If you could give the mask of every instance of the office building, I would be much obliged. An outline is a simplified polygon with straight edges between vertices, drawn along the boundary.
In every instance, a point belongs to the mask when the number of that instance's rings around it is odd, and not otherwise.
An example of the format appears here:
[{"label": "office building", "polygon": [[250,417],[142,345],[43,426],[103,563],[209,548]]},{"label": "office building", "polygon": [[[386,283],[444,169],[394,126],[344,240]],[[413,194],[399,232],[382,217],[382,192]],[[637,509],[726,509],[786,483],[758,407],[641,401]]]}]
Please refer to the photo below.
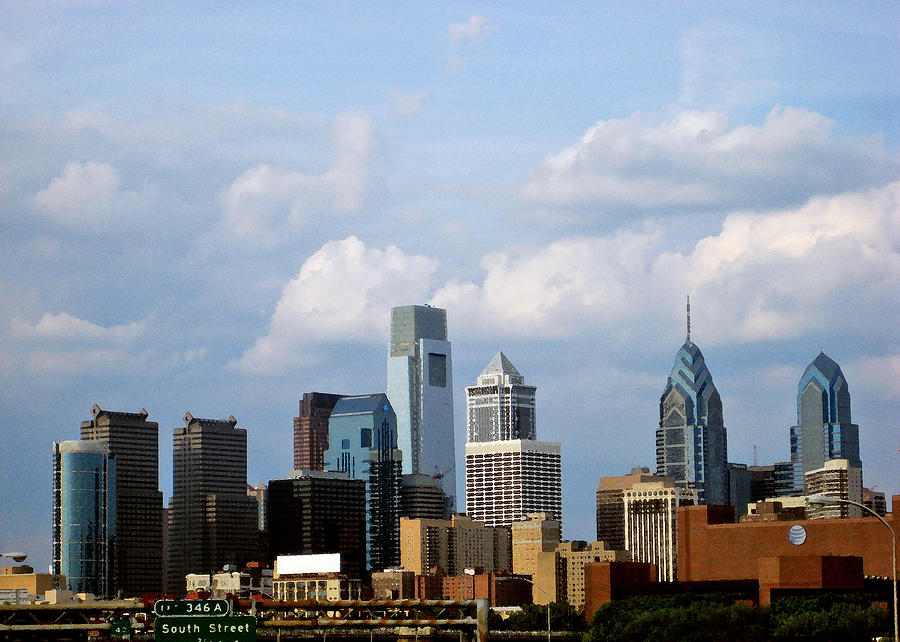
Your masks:
[{"label": "office building", "polygon": [[360,479],[352,479],[344,472],[292,471],[287,478],[269,481],[269,539],[271,560],[280,555],[340,554],[340,572],[351,578],[362,578],[365,571],[366,529],[366,483]]},{"label": "office building", "polygon": [[265,484],[260,483],[252,485],[247,484],[247,495],[256,502],[257,512],[257,527],[259,531],[267,531],[268,489]]},{"label": "office building", "polygon": [[510,545],[510,529],[503,527],[489,527],[464,515],[453,515],[450,520],[415,519],[400,518],[401,565],[405,569],[419,575],[434,573],[444,575],[463,575],[467,569],[480,569],[486,573],[508,572],[512,564]]},{"label": "office building", "polygon": [[475,386],[466,387],[467,425],[467,442],[483,442],[516,439],[536,439],[535,404],[536,387],[525,385],[525,379],[516,369],[503,352],[499,350],[479,376]]},{"label": "office building", "polygon": [[532,595],[534,604],[546,604],[550,602],[567,602],[578,610],[583,609],[585,602],[585,565],[600,562],[621,562],[630,560],[628,553],[621,550],[611,549],[603,542],[566,541],[560,543],[551,551],[539,553],[536,560],[536,568],[533,578],[534,583],[543,589],[534,588]]},{"label": "office building", "polygon": [[875,491],[875,489],[863,488],[862,497],[862,503],[879,515],[883,517],[886,513],[886,500],[884,492]]},{"label": "office building", "polygon": [[97,441],[105,444],[116,461],[116,556],[115,560],[116,594],[120,591],[126,596],[138,596],[160,592],[163,587],[163,523],[162,518],[163,496],[159,489],[158,423],[147,421],[148,414],[146,410],[134,413],[105,410],[95,404],[91,409],[92,419],[81,423],[81,439]]},{"label": "office building", "polygon": [[752,473],[747,464],[740,463],[728,462],[729,495],[730,504],[735,507],[736,518],[739,518],[747,513],[751,495]]},{"label": "office building", "polygon": [[397,422],[395,413],[385,394],[342,397],[335,405],[329,420],[329,446],[324,454],[325,470],[344,472],[352,479],[363,480],[365,484],[366,504],[366,564],[369,571],[380,571],[398,564],[400,556],[398,540],[402,454],[397,447]]},{"label": "office building", "polygon": [[333,408],[342,395],[314,392],[304,393],[299,403],[299,415],[293,419],[294,439],[294,470],[306,470],[319,471],[324,470],[324,462],[323,455],[328,446],[328,422]]},{"label": "office building", "polygon": [[247,495],[247,430],[237,427],[237,420],[232,416],[225,420],[196,418],[187,412],[184,417],[185,426],[173,429],[173,496],[170,501],[168,546],[169,550],[168,591],[183,591],[186,574],[191,573],[211,573],[222,569],[226,563],[241,566],[256,555],[258,539],[258,503]]},{"label": "office building", "polygon": [[116,503],[116,462],[105,443],[81,440],[53,442],[53,508],[52,575],[65,575],[65,589],[77,593],[90,593],[99,597],[111,597],[114,593]]},{"label": "office building", "polygon": [[524,520],[511,523],[513,574],[534,576],[536,565],[537,555],[542,552],[554,551],[561,541],[561,524],[548,513],[529,513]]},{"label": "office building", "polygon": [[443,492],[438,482],[431,476],[419,474],[402,475],[400,495],[400,516],[418,519],[443,519],[445,515],[445,505]]},{"label": "office building", "polygon": [[[845,459],[832,459],[825,462],[821,468],[806,472],[804,476],[807,495],[822,495],[852,501],[858,504],[862,503],[862,469],[850,465],[849,461]],[[863,516],[863,510],[857,506],[841,503],[834,505],[808,505],[807,510],[807,519],[822,519],[855,518]]]},{"label": "office building", "polygon": [[631,554],[632,561],[656,564],[659,581],[675,581],[678,562],[678,530],[677,511],[679,507],[697,504],[697,491],[688,489],[676,484],[671,478],[661,481],[639,482],[625,490],[623,498],[625,510],[625,547]]},{"label": "office building", "polygon": [[453,410],[451,343],[447,340],[447,311],[429,306],[412,305],[393,308],[391,314],[391,332],[387,368],[387,395],[397,416],[398,447],[403,451],[403,474],[427,474],[438,480],[447,498],[445,515],[449,515],[455,504],[456,485]]},{"label": "office building", "polygon": [[790,495],[793,490],[793,468],[791,462],[776,462],[776,464],[747,466],[750,473],[750,502],[759,502],[771,498]]},{"label": "office building", "polygon": [[656,448],[657,474],[673,478],[678,485],[696,492],[700,504],[729,505],[728,469],[726,431],[723,420],[721,399],[700,349],[690,339],[690,304],[688,298],[687,311],[687,338],[676,355],[674,365],[660,399],[658,428],[656,432]]},{"label": "office building", "polygon": [[562,524],[561,454],[560,443],[515,439],[489,442],[470,442],[465,445],[466,461],[466,492],[467,514],[489,526],[509,526],[514,522],[524,519],[529,513],[550,513]]},{"label": "office building", "polygon": [[634,467],[628,475],[603,477],[599,479],[596,495],[596,508],[597,540],[605,543],[607,548],[625,550],[625,523],[624,492],[635,484],[641,482],[662,481],[666,478],[651,473],[648,467]]},{"label": "office building", "polygon": [[797,403],[797,425],[790,427],[790,444],[794,478],[794,493],[804,495],[804,473],[822,468],[827,461],[834,459],[846,459],[851,467],[862,469],[859,451],[859,427],[851,422],[851,400],[848,385],[838,364],[822,351],[805,370],[798,384]]}]

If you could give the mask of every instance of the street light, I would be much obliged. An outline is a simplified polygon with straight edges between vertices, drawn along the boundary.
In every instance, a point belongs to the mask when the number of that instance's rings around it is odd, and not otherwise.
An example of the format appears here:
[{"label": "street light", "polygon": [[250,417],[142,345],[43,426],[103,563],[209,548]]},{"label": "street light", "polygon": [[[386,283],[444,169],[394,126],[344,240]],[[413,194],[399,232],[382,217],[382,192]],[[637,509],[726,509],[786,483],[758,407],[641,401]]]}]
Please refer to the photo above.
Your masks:
[{"label": "street light", "polygon": [[531,580],[521,576],[516,578],[508,577],[497,577],[496,581],[500,582],[505,581],[509,581],[515,579],[520,579],[527,582],[538,589],[544,594],[548,601],[547,604],[547,640],[550,642],[551,638],[551,622],[550,603],[551,599],[550,596],[545,589]]},{"label": "street light", "polygon": [[898,637],[898,621],[897,574],[897,563],[896,534],[892,526],[880,515],[871,508],[860,503],[847,499],[819,494],[812,495],[807,498],[808,503],[812,505],[833,505],[843,503],[853,505],[861,508],[877,518],[891,533],[892,555],[892,572],[894,628],[893,639],[900,642],[900,637]]},{"label": "street light", "polygon": [[17,552],[9,552],[5,553],[0,553],[0,557],[7,557],[12,559],[16,562],[23,562],[27,557],[27,553]]}]

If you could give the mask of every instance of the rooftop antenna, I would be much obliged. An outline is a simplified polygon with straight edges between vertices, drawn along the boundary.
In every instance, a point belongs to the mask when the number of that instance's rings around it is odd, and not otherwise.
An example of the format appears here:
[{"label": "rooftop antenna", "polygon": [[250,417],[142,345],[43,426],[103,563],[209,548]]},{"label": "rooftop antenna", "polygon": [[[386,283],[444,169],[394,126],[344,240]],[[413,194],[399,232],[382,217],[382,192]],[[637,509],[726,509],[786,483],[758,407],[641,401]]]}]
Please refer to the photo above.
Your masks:
[{"label": "rooftop antenna", "polygon": [[758,448],[756,444],[754,444],[753,449],[753,463],[754,467],[758,466]]},{"label": "rooftop antenna", "polygon": [[687,296],[686,314],[687,318],[687,336],[686,340],[689,344],[691,340],[691,322],[690,313],[691,315],[690,297],[688,294]]}]

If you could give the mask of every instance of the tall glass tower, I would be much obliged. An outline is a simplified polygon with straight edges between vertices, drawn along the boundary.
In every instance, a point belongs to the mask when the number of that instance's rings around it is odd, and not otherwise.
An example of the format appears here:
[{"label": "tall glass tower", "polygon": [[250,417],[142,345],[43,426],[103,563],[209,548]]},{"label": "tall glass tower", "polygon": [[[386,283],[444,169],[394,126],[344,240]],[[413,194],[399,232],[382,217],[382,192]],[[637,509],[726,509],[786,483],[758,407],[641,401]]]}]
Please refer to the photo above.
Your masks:
[{"label": "tall glass tower", "polygon": [[53,550],[52,573],[66,575],[66,588],[71,591],[91,593],[99,597],[110,597],[114,592],[114,570],[116,503],[115,460],[104,443],[93,441],[64,441],[53,443]]},{"label": "tall glass tower", "polygon": [[400,563],[399,521],[402,455],[397,446],[396,416],[385,394],[341,397],[334,406],[328,422],[328,448],[324,453],[325,470],[344,472],[352,479],[365,481],[366,508],[366,564],[371,571],[380,571]]},{"label": "tall glass tower", "polygon": [[451,344],[447,339],[447,310],[428,306],[413,305],[392,308],[391,333],[387,369],[387,393],[397,417],[398,446],[403,452],[403,474],[427,474],[440,482],[450,510],[455,504],[456,487],[453,412]]},{"label": "tall glass tower", "polygon": [[804,473],[822,468],[827,460],[847,459],[851,468],[862,468],[859,452],[859,427],[851,422],[851,405],[849,388],[839,365],[822,351],[807,367],[798,383],[797,404],[797,425],[790,427],[790,442],[794,481],[794,492],[801,495],[804,491]]},{"label": "tall glass tower", "polygon": [[690,304],[688,298],[687,311],[687,338],[676,355],[674,364],[659,402],[659,425],[656,432],[657,474],[675,478],[676,484],[691,490],[697,490],[699,504],[729,505],[729,491],[726,429],[723,423],[721,399],[699,348],[690,339]]}]

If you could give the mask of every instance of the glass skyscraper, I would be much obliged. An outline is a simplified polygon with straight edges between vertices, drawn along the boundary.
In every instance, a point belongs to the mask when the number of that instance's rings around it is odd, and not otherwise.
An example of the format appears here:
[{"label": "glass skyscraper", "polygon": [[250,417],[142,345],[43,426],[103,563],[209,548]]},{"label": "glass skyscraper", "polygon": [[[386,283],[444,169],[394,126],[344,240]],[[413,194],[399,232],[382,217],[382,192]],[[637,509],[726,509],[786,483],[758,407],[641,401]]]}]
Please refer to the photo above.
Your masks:
[{"label": "glass skyscraper", "polygon": [[722,402],[702,353],[690,338],[690,306],[688,302],[688,329],[686,341],[679,350],[659,403],[659,423],[656,433],[657,474],[672,477],[678,485],[696,491],[700,504],[729,505],[729,488],[726,429],[723,422]]},{"label": "glass skyscraper", "polygon": [[798,384],[797,403],[797,425],[790,427],[790,443],[794,482],[794,492],[801,495],[804,491],[804,473],[822,468],[827,460],[847,459],[851,467],[862,468],[859,452],[859,427],[851,422],[851,404],[849,388],[839,365],[822,351],[805,370]]},{"label": "glass skyscraper", "polygon": [[447,339],[447,311],[429,306],[412,305],[392,308],[391,333],[387,369],[387,394],[397,418],[398,447],[403,451],[403,474],[427,474],[440,482],[448,503],[448,510],[454,506],[456,490],[453,409],[451,344]]},{"label": "glass skyscraper", "polygon": [[94,441],[64,441],[53,443],[53,550],[52,573],[66,575],[66,588],[74,592],[91,593],[99,597],[110,597],[114,591],[115,520],[116,516],[115,492],[116,482],[115,461],[105,444]]},{"label": "glass skyscraper", "polygon": [[328,422],[328,448],[323,455],[326,470],[344,472],[351,478],[366,481],[366,563],[369,570],[378,572],[400,563],[399,522],[401,471],[403,455],[397,447],[397,418],[385,394],[342,397],[334,406]]}]

